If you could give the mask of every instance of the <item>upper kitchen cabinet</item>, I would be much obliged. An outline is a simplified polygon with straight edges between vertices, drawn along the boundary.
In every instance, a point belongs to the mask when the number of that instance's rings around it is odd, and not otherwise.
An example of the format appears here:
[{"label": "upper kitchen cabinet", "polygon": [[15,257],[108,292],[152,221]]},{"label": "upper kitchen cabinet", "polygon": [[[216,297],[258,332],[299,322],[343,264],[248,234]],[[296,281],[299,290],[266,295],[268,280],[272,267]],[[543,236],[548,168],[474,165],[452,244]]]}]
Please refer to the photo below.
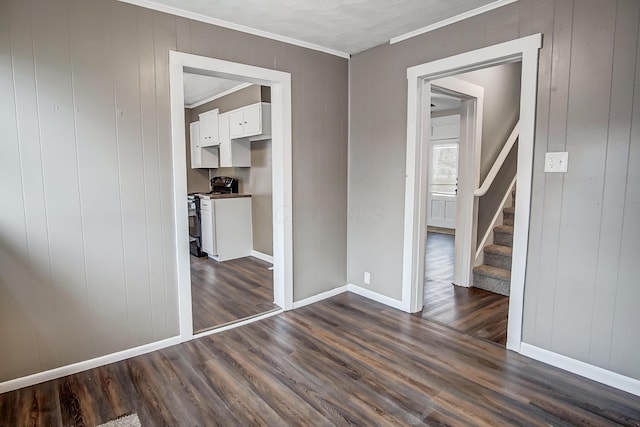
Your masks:
[{"label": "upper kitchen cabinet", "polygon": [[218,157],[218,150],[210,147],[203,147],[200,145],[201,137],[201,131],[200,122],[190,123],[190,141],[191,163],[191,169],[200,168],[217,168],[219,164]]},{"label": "upper kitchen cabinet", "polygon": [[230,125],[233,112],[225,113],[219,115],[219,132],[220,138],[219,151],[220,167],[251,167],[251,149],[249,140],[243,139],[232,140],[230,134]]},{"label": "upper kitchen cabinet", "polygon": [[229,127],[231,139],[242,138],[247,138],[252,141],[262,140],[271,138],[271,119],[270,108],[271,104],[260,102],[229,112]]},{"label": "upper kitchen cabinet", "polygon": [[219,109],[214,109],[209,111],[199,114],[200,130],[200,147],[204,147],[217,146],[219,143]]}]

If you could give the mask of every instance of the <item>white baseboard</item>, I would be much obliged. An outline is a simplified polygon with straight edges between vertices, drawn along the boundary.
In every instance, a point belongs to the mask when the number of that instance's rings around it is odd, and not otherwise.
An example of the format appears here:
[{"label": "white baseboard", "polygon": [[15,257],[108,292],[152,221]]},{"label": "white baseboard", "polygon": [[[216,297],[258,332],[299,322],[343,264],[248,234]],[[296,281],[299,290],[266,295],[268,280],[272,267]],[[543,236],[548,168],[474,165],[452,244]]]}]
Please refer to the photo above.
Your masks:
[{"label": "white baseboard", "polygon": [[548,364],[570,372],[613,387],[635,395],[640,396],[640,380],[625,376],[587,363],[522,342],[520,353],[531,358]]},{"label": "white baseboard", "polygon": [[23,377],[14,379],[0,383],[0,394],[59,378],[112,363],[117,362],[178,344],[182,342],[179,336],[177,336],[125,350],[84,361],[37,373]]},{"label": "white baseboard", "polygon": [[264,253],[253,250],[251,252],[251,256],[259,259],[269,263],[273,264],[274,262],[273,256],[265,254]]},{"label": "white baseboard", "polygon": [[406,308],[401,300],[394,299],[365,288],[349,283],[347,286],[347,290],[354,293],[364,297],[399,310],[406,311]]},{"label": "white baseboard", "polygon": [[345,285],[313,296],[293,303],[293,308],[296,309],[327,299],[347,291],[347,285]]}]

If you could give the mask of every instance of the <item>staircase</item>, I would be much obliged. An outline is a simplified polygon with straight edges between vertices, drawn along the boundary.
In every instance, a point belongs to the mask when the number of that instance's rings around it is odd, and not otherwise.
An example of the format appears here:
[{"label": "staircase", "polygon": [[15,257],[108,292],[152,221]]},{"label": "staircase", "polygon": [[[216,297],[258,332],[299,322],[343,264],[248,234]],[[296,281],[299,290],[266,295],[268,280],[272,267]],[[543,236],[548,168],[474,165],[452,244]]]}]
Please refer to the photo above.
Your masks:
[{"label": "staircase", "polygon": [[[511,273],[514,220],[514,207],[507,207],[503,209],[503,224],[494,227],[493,232],[493,243],[484,247],[484,264],[473,268],[473,286],[479,288],[492,292],[508,296],[510,292],[510,279]],[[512,199],[512,206],[515,206],[515,190],[511,193]]]}]

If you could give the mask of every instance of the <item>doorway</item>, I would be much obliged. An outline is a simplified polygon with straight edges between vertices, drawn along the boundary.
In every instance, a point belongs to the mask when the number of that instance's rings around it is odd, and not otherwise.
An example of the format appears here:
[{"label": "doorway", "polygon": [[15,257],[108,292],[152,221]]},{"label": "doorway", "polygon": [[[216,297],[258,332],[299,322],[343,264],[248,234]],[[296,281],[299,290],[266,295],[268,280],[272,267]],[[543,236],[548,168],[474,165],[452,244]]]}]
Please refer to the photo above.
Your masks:
[{"label": "doorway", "polygon": [[[189,233],[191,257],[191,280],[193,325],[194,333],[198,334],[281,309],[274,304],[273,279],[272,158],[270,103],[270,87],[233,80],[184,72],[184,105],[187,148],[187,198],[189,206]],[[237,125],[239,119],[248,122],[238,132],[244,136],[237,138],[230,133],[231,122]]]},{"label": "doorway", "polygon": [[[422,105],[431,103],[430,83],[443,77],[486,68],[492,65],[521,61],[520,133],[517,155],[517,170],[518,192],[516,197],[515,220],[513,235],[513,262],[510,275],[511,283],[506,348],[520,352],[521,343],[525,269],[526,264],[532,171],[537,78],[538,51],[541,47],[542,39],[541,34],[537,34],[408,68],[407,163],[406,171],[404,251],[403,258],[403,304],[409,312],[417,312],[422,310],[424,303],[425,251],[427,236],[426,222],[427,168],[430,150],[424,149],[421,138],[424,121]],[[475,197],[467,202],[466,208],[457,208],[464,211],[466,226],[475,222],[478,202]],[[479,168],[474,161],[469,171],[472,179],[467,183],[472,186],[471,194],[475,193],[479,185]],[[465,255],[470,260],[475,247],[475,241],[472,246],[465,248]],[[464,270],[470,271],[472,264],[465,264]],[[457,201],[459,206],[466,200],[462,198]],[[474,240],[475,228],[471,235]]]},{"label": "doorway", "polygon": [[[273,244],[273,303],[283,310],[289,310],[293,307],[292,232],[291,204],[292,193],[291,170],[291,82],[289,73],[266,69],[179,52],[170,51],[170,86],[173,163],[173,177],[175,228],[180,333],[182,341],[188,341],[194,337],[191,277],[191,261],[188,223],[188,210],[183,196],[187,194],[186,171],[186,131],[184,107],[184,72],[269,87],[271,91],[271,131],[273,170],[271,183],[273,198],[272,210]],[[200,336],[234,327],[265,317],[260,316],[195,335]],[[272,315],[280,310],[266,315]]]}]

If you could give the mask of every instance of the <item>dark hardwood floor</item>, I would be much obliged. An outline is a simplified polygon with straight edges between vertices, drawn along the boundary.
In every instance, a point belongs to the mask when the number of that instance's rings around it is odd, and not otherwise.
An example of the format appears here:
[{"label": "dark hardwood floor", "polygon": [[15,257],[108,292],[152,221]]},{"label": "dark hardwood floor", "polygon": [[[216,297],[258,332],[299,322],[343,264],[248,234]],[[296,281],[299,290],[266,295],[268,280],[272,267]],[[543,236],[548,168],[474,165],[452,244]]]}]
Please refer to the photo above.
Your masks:
[{"label": "dark hardwood floor", "polygon": [[92,426],[127,414],[138,413],[143,426],[288,425],[585,425],[640,425],[640,398],[537,362],[490,343],[426,320],[384,306],[353,294],[345,293],[331,299],[234,329],[68,377],[0,395],[0,426]]},{"label": "dark hardwood floor", "polygon": [[217,262],[206,258],[191,257],[192,304],[193,318],[193,328],[196,333],[279,309],[273,302],[273,272],[267,269],[272,265],[253,257],[249,257],[221,262]]},{"label": "dark hardwood floor", "polygon": [[476,288],[468,288],[452,285],[454,263],[454,236],[444,234],[429,232],[427,238],[425,273],[424,306],[421,314],[423,318],[437,322],[473,336],[491,341],[503,346],[506,346],[506,338],[509,298],[504,296]]}]

